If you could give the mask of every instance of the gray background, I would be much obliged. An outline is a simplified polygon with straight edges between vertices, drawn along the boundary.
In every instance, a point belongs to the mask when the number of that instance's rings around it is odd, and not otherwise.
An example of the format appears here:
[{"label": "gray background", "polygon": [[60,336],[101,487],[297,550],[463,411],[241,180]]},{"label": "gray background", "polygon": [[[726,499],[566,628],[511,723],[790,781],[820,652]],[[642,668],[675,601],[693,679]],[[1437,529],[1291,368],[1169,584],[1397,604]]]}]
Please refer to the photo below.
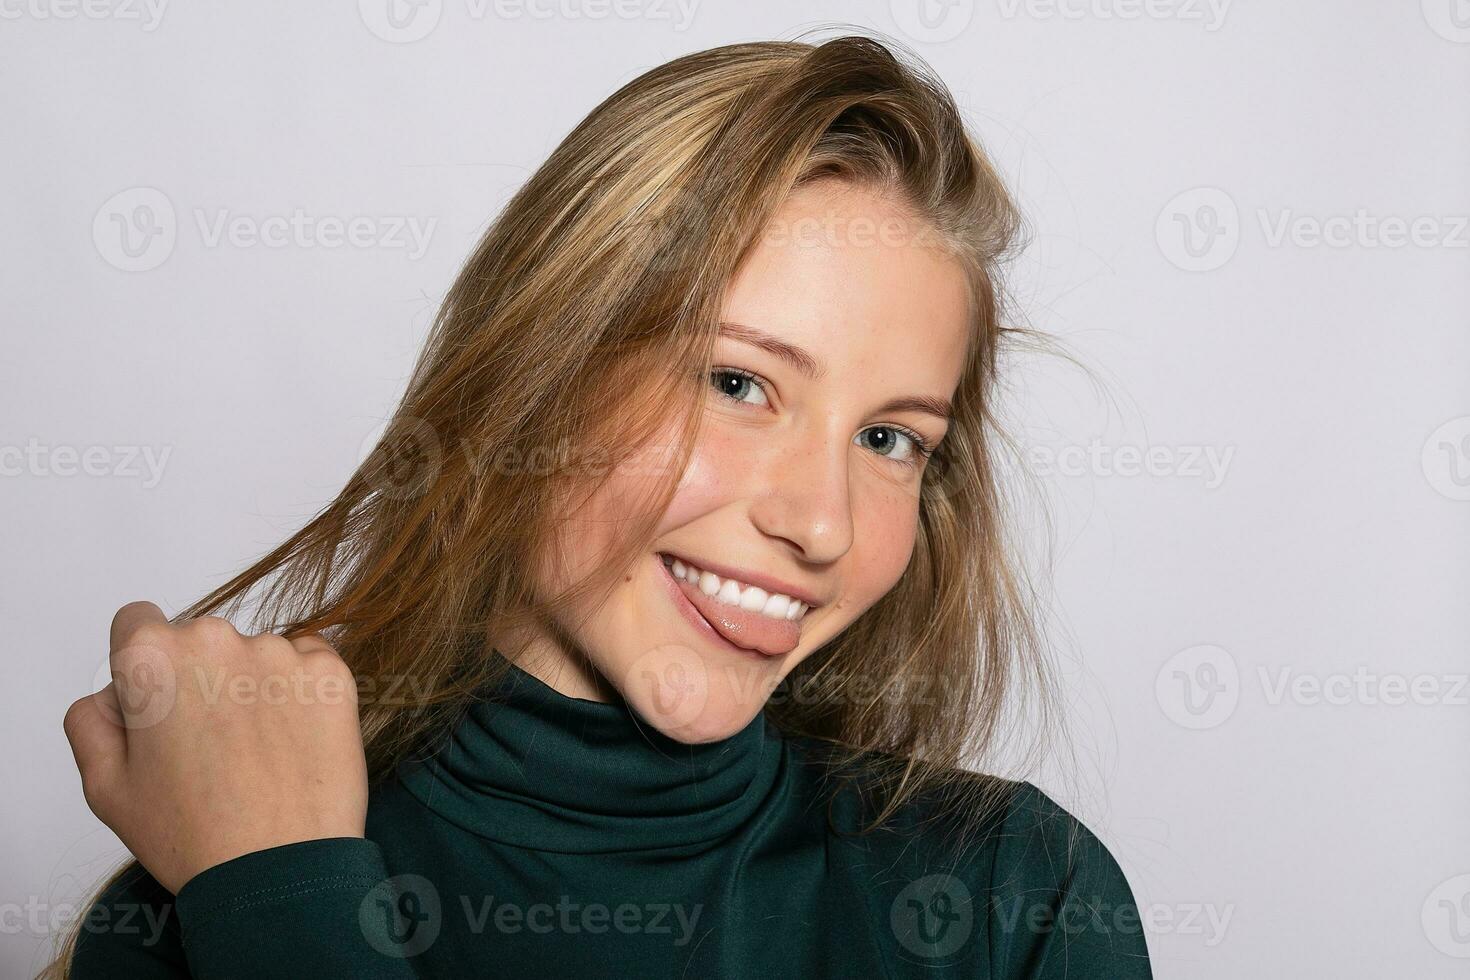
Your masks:
[{"label": "gray background", "polygon": [[[738,40],[785,37],[832,20],[875,29],[913,46],[953,88],[1036,229],[1014,280],[1032,325],[1063,337],[1092,373],[1050,357],[1019,365],[1011,410],[1051,501],[1055,537],[1054,633],[1072,707],[1075,754],[1037,777],[1107,841],[1136,890],[1158,978],[1463,976],[1470,965],[1470,720],[1465,608],[1470,483],[1470,5],[1463,0],[1253,2],[930,0],[926,20],[916,3],[632,0],[619,4],[431,0],[390,22],[385,1],[225,5],[7,0],[0,4],[0,131],[6,135],[0,198],[0,502],[5,520],[0,596],[7,682],[0,761],[0,975],[23,976],[39,966],[53,927],[122,851],[86,808],[59,721],[69,701],[95,688],[113,610],[142,597],[173,613],[282,539],[336,492],[400,393],[436,302],[492,214],[579,118],[623,82],[676,54]],[[298,210],[316,224],[299,240],[275,246],[249,236]],[[332,223],[360,218],[360,241],[334,244]]]}]

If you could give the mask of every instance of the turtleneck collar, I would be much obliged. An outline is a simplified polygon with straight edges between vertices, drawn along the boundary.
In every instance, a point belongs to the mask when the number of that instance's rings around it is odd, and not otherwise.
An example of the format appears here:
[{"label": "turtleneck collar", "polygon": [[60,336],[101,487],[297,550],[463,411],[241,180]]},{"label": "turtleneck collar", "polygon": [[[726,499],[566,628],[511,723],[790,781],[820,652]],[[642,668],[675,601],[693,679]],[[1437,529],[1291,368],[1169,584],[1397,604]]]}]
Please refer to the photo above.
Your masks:
[{"label": "turtleneck collar", "polygon": [[742,730],[722,741],[692,745],[670,739],[638,717],[624,701],[598,702],[565,696],[512,663],[507,674],[484,698],[473,701],[438,752],[400,768],[402,784],[426,806],[475,835],[514,846],[568,853],[606,853],[657,850],[695,852],[730,835],[753,819],[780,779],[785,757],[780,734],[761,712]]}]

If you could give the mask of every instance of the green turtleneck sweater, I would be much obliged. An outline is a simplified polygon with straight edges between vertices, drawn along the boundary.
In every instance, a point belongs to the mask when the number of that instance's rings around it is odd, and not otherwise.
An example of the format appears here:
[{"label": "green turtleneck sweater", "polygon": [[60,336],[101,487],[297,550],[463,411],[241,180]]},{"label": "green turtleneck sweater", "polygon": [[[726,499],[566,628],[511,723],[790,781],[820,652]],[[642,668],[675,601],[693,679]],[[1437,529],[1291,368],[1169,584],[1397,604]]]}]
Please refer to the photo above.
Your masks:
[{"label": "green turtleneck sweater", "polygon": [[949,836],[959,816],[940,794],[909,802],[884,831],[852,836],[866,814],[861,794],[845,788],[829,801],[819,743],[781,736],[762,714],[740,733],[720,742],[690,746],[667,739],[636,718],[625,704],[569,699],[514,666],[494,697],[475,701],[437,752],[407,765],[371,791],[365,838],[331,838],[284,845],[243,855],[197,874],[174,896],[141,870],[109,888],[85,917],[72,972],[75,978],[242,978],[615,977],[1066,978],[1070,980],[1139,980],[1151,977],[1142,925],[1128,883],[1111,854],[1084,826],[1029,782],[1011,782],[1007,805],[982,818],[970,842],[956,853]]}]

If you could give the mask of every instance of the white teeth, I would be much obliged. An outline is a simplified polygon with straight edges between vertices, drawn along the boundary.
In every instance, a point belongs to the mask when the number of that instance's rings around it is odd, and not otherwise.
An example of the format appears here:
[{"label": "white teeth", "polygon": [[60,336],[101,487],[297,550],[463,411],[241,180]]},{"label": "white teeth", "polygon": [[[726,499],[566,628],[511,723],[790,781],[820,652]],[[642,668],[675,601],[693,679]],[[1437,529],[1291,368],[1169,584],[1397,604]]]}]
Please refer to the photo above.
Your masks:
[{"label": "white teeth", "polygon": [[754,586],[749,586],[732,579],[722,579],[713,573],[695,568],[679,559],[664,562],[676,579],[687,581],[715,600],[776,619],[799,620],[809,609],[808,605],[783,594],[772,594]]}]

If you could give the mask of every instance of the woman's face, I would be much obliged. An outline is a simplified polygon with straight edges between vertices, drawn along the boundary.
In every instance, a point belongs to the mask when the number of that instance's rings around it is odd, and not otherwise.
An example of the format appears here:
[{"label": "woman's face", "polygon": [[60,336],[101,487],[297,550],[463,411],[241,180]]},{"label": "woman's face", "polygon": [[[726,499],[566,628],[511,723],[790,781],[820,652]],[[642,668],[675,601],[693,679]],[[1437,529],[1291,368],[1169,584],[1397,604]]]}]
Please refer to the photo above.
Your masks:
[{"label": "woman's face", "polygon": [[[826,180],[792,193],[727,290],[700,438],[649,550],[640,555],[597,608],[567,610],[547,631],[498,646],[523,667],[569,696],[601,700],[615,687],[643,719],[673,738],[692,743],[726,738],[749,724],[778,682],[887,593],[905,572],[915,541],[925,445],[935,447],[948,431],[943,410],[958,386],[969,328],[967,284],[963,270],[901,206],[847,183]],[[575,576],[600,550],[649,476],[617,474],[573,516],[562,543]],[[789,598],[808,604],[793,619]]]}]

